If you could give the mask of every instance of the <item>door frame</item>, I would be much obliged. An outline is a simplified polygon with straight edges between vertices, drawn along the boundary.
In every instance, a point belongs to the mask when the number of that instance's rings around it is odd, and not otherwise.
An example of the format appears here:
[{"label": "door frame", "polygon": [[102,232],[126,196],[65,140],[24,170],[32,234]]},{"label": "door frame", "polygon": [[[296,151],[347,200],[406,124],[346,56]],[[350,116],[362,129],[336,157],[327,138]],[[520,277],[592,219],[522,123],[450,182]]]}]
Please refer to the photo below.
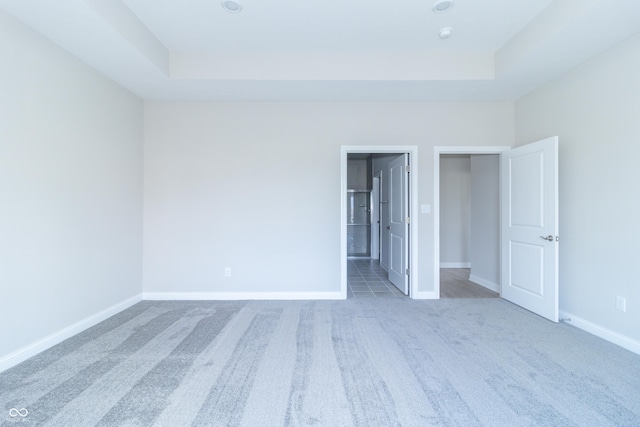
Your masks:
[{"label": "door frame", "polygon": [[409,188],[407,194],[409,198],[409,216],[411,220],[409,229],[409,264],[411,272],[409,276],[409,297],[413,298],[417,295],[418,275],[418,210],[418,170],[418,145],[404,146],[359,145],[355,146],[341,146],[341,153],[340,208],[340,291],[341,299],[347,299],[347,227],[345,219],[347,214],[346,193],[347,195],[347,156],[351,153],[396,154],[407,154],[409,158],[410,169],[409,178]]},{"label": "door frame", "polygon": [[467,154],[471,155],[480,154],[500,154],[513,148],[514,147],[508,146],[434,146],[434,205],[433,209],[434,221],[434,252],[433,268],[434,280],[434,290],[433,299],[440,299],[440,161],[441,155],[452,154]]}]

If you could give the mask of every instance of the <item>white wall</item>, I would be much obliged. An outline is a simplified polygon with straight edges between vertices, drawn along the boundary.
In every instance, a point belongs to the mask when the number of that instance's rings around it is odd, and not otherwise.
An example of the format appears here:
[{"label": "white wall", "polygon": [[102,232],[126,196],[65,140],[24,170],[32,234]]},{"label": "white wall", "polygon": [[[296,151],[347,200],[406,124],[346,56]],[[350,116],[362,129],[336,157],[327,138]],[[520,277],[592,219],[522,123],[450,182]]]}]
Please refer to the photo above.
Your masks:
[{"label": "white wall", "polygon": [[0,264],[0,369],[20,360],[26,346],[52,344],[53,338],[43,344],[42,340],[76,323],[141,293],[142,219],[142,102],[138,99],[32,31],[0,11],[0,55],[3,59],[0,71]]},{"label": "white wall", "polygon": [[455,155],[441,155],[440,160],[440,267],[445,268],[469,268],[470,264],[469,252],[470,230],[470,194],[471,176],[470,155]]},{"label": "white wall", "polygon": [[471,265],[470,280],[496,291],[499,291],[500,276],[500,182],[499,155],[471,155],[470,162],[471,183],[470,188],[470,232],[469,257]]},{"label": "white wall", "polygon": [[[640,352],[640,287],[636,269],[638,258],[640,195],[638,184],[640,180],[640,34],[544,87],[517,101],[516,106],[516,137],[519,145],[553,135],[559,135],[560,212],[560,308],[571,315],[574,321],[578,318],[584,320],[582,326],[591,327],[595,333],[600,328],[633,339]],[[627,313],[615,310],[615,296],[627,297]]]},{"label": "white wall", "polygon": [[[145,144],[144,289],[146,293],[249,292],[338,292],[340,288],[340,222],[340,145],[418,145],[419,187],[418,203],[433,204],[433,147],[447,145],[513,145],[513,104],[507,103],[230,103],[147,101],[145,105]],[[433,214],[422,214],[419,219],[419,292],[434,291]],[[232,267],[232,277],[224,278],[225,266]]]}]

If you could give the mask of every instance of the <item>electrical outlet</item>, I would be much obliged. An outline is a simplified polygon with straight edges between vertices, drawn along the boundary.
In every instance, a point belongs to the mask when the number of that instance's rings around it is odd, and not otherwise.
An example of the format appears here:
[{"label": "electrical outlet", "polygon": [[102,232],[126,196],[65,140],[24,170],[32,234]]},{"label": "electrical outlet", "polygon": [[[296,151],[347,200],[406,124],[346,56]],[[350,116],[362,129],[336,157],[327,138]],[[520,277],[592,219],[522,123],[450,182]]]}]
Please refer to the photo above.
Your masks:
[{"label": "electrical outlet", "polygon": [[225,277],[231,277],[231,268],[229,267],[225,267],[224,272]]},{"label": "electrical outlet", "polygon": [[623,312],[626,312],[626,297],[616,296],[616,309]]}]

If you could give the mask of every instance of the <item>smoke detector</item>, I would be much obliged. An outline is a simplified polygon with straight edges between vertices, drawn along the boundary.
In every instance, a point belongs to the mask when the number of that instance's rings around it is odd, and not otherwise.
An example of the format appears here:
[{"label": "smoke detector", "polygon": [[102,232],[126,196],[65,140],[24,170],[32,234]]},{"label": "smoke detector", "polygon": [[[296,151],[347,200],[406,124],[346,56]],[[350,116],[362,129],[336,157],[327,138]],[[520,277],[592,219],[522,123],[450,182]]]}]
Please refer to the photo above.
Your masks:
[{"label": "smoke detector", "polygon": [[453,29],[450,27],[444,27],[439,31],[439,35],[440,39],[444,39],[443,40],[448,38],[451,37]]}]

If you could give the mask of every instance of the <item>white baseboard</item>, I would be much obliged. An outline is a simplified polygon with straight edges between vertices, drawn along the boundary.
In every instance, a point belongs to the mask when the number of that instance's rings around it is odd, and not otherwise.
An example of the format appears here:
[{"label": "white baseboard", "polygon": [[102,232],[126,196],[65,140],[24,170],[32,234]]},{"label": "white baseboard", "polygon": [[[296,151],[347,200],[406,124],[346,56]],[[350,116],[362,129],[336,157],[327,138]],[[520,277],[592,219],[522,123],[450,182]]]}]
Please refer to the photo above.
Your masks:
[{"label": "white baseboard", "polygon": [[599,325],[569,313],[560,310],[560,319],[566,323],[588,332],[605,340],[620,346],[632,352],[640,355],[640,342],[631,338],[610,330]]},{"label": "white baseboard", "polygon": [[167,292],[146,292],[142,294],[142,300],[341,300],[346,299],[346,295],[339,291],[337,292],[185,292],[181,293]]},{"label": "white baseboard", "polygon": [[421,292],[417,292],[412,295],[412,299],[418,300],[433,299],[439,299],[439,295],[437,292],[433,291],[419,291]]},{"label": "white baseboard", "polygon": [[0,373],[28,359],[77,334],[132,306],[141,301],[142,299],[141,295],[137,295],[105,309],[97,313],[75,323],[29,345],[0,358]]},{"label": "white baseboard", "polygon": [[469,281],[473,282],[490,290],[496,292],[500,293],[500,287],[499,285],[495,283],[477,276],[472,274],[470,274],[469,279]]},{"label": "white baseboard", "polygon": [[471,268],[471,264],[468,262],[441,262],[440,264],[440,268]]}]

